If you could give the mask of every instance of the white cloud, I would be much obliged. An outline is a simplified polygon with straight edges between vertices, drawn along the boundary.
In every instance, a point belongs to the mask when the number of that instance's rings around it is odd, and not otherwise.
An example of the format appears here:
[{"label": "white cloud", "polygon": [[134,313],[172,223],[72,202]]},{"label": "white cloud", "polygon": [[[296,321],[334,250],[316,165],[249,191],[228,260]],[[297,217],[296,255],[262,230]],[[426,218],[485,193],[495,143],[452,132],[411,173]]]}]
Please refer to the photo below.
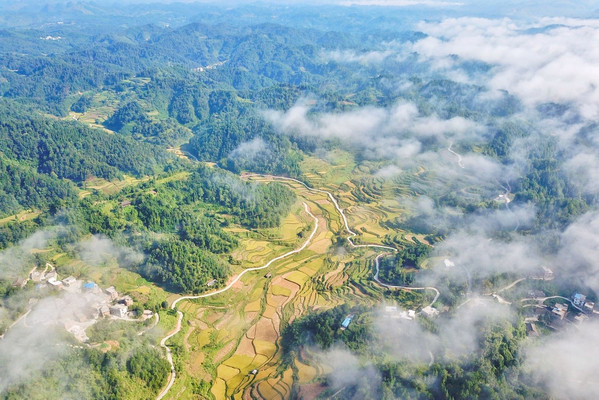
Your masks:
[{"label": "white cloud", "polygon": [[599,211],[592,211],[581,216],[568,227],[561,235],[561,247],[557,258],[560,270],[565,279],[583,284],[588,286],[599,293],[599,266],[596,261],[599,260]]},{"label": "white cloud", "polygon": [[441,119],[436,116],[422,116],[414,104],[401,102],[389,108],[365,107],[346,112],[309,115],[310,107],[304,99],[285,112],[273,110],[264,111],[264,116],[280,132],[285,134],[332,139],[341,139],[344,143],[361,149],[367,157],[377,158],[398,159],[412,157],[421,152],[424,140],[435,138],[444,139],[479,134],[482,128],[475,123],[460,117]]},{"label": "white cloud", "polygon": [[268,150],[268,147],[266,143],[262,138],[257,137],[249,141],[242,143],[233,150],[229,155],[230,158],[249,160],[252,160],[259,156]]},{"label": "white cloud", "polygon": [[528,372],[540,383],[544,384],[556,398],[571,399],[575,400],[596,398],[599,388],[599,382],[596,376],[596,369],[599,352],[597,345],[599,341],[599,321],[591,320],[577,327],[571,327],[548,338],[528,348],[525,352],[524,369]]},{"label": "white cloud", "polygon": [[[574,103],[585,118],[596,118],[599,114],[599,48],[590,44],[599,42],[599,23],[595,20],[557,19],[545,20],[543,24],[529,25],[520,24],[508,19],[495,20],[479,18],[454,18],[444,20],[440,23],[422,23],[417,27],[430,36],[415,43],[412,48],[424,59],[436,63],[438,68],[448,69],[458,64],[453,57],[458,56],[461,61],[480,61],[493,65],[490,78],[486,83],[489,88],[497,90],[506,90],[518,96],[527,104],[531,106],[545,102]],[[549,23],[558,25],[543,29]],[[540,28],[533,32],[525,30],[530,28]]]},{"label": "white cloud", "polygon": [[353,50],[335,50],[322,53],[322,58],[326,61],[333,61],[343,63],[358,63],[366,65],[380,63],[389,57],[395,54],[395,52],[391,50],[375,51],[368,51],[359,53]]},{"label": "white cloud", "polygon": [[117,245],[108,237],[101,235],[94,235],[89,238],[80,242],[78,246],[78,250],[83,261],[93,266],[100,266],[112,260],[116,260],[120,265],[126,267],[139,262],[143,261],[143,255],[130,248]]},{"label": "white cloud", "polygon": [[401,174],[402,170],[398,167],[395,165],[390,165],[383,167],[377,171],[373,174],[377,177],[380,177],[385,179],[389,179]]}]

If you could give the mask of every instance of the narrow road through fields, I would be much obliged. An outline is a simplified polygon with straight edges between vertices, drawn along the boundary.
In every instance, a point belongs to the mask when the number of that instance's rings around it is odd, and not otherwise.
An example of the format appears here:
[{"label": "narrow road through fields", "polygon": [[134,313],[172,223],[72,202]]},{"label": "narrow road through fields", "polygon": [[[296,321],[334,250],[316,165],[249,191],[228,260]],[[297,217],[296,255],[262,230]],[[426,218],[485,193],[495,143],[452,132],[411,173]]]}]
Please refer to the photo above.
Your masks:
[{"label": "narrow road through fields", "polygon": [[181,330],[182,322],[183,315],[181,311],[177,311],[178,318],[176,328],[170,333],[161,340],[160,345],[162,347],[166,350],[167,359],[170,364],[171,368],[171,372],[168,384],[158,396],[156,400],[160,400],[168,393],[175,381],[176,376],[176,372],[173,361],[171,349],[166,345],[166,341],[175,335]]},{"label": "narrow road through fields", "polygon": [[242,276],[249,272],[265,269],[273,263],[289,256],[300,252],[306,248],[313,238],[316,233],[319,226],[318,219],[311,213],[307,204],[303,203],[305,211],[314,219],[315,225],[313,230],[308,238],[301,247],[274,258],[264,265],[260,267],[249,268],[244,270],[237,276],[225,287],[219,290],[201,295],[189,296],[181,296],[172,303],[171,308],[175,309],[177,303],[183,300],[194,299],[209,297],[222,293],[228,290],[236,283],[240,280]]},{"label": "narrow road through fields", "polygon": [[381,282],[379,278],[379,266],[380,258],[384,256],[384,253],[378,255],[375,259],[375,264],[376,272],[374,276],[374,280],[380,285],[384,287],[392,289],[415,290],[429,290],[435,292],[435,297],[428,306],[432,307],[432,306],[437,300],[440,295],[440,293],[438,289],[434,287],[415,287],[409,286],[391,285]]},{"label": "narrow road through fields", "polygon": [[452,150],[452,147],[453,143],[450,143],[450,144],[447,149],[448,151],[457,157],[457,162],[460,168],[464,168],[461,155]]},{"label": "narrow road through fields", "polygon": [[[313,218],[315,225],[310,235],[304,243],[298,248],[276,257],[272,259],[267,263],[261,267],[247,268],[238,275],[225,287],[216,291],[200,295],[190,296],[182,296],[176,299],[171,305],[171,309],[175,309],[177,304],[183,300],[196,299],[210,297],[225,292],[233,287],[233,285],[239,281],[243,275],[249,272],[260,270],[267,268],[275,262],[302,251],[307,247],[314,237],[319,227],[319,220],[311,213],[307,204],[303,203],[305,211]],[[183,315],[181,311],[177,311],[178,319],[176,328],[160,341],[160,346],[166,350],[167,358],[171,366],[171,375],[168,384],[158,396],[156,400],[160,400],[168,393],[175,381],[176,374],[170,348],[166,345],[166,341],[180,332],[182,325],[181,323]]]},{"label": "narrow road through fields", "polygon": [[[346,238],[351,247],[356,248],[362,248],[366,247],[388,249],[386,250],[397,251],[397,249],[389,246],[374,244],[366,244],[358,245],[354,244],[351,238],[357,236],[355,232],[350,229],[347,218],[343,210],[334,196],[329,192],[324,190],[312,188],[305,183],[299,180],[292,178],[280,176],[275,176],[270,175],[266,176],[273,179],[291,181],[299,184],[303,186],[310,191],[318,193],[322,193],[327,195],[333,204],[340,215],[343,221],[345,229],[348,233],[350,235]],[[247,176],[262,176],[264,175],[251,174]]]},{"label": "narrow road through fields", "polygon": [[[345,230],[349,234],[346,238],[351,248],[377,248],[397,252],[398,250],[394,247],[376,244],[355,244],[351,239],[357,235],[349,226],[348,221],[343,209],[339,205],[337,199],[329,192],[325,190],[312,188],[302,181],[292,178],[280,176],[253,174],[247,174],[248,177],[264,177],[276,180],[280,180],[294,182],[303,186],[309,191],[319,193],[326,194],[335,207],[343,222]],[[275,262],[302,251],[307,247],[317,232],[319,225],[318,219],[311,213],[307,204],[303,203],[305,211],[314,219],[315,227],[308,238],[301,247],[274,258],[261,267],[249,268],[243,271],[237,276],[225,287],[216,291],[200,295],[190,296],[182,296],[176,299],[171,305],[171,309],[175,309],[177,304],[181,301],[186,300],[203,298],[213,296],[227,291],[236,283],[240,280],[242,276],[251,271],[265,269]],[[165,396],[173,385],[175,378],[175,371],[171,351],[166,344],[166,341],[178,333],[181,329],[182,312],[178,311],[179,318],[176,330],[171,333],[161,341],[161,346],[166,349],[168,361],[171,365],[172,374],[168,385],[160,394],[156,399],[159,400]],[[379,280],[379,260],[385,253],[379,255],[375,258],[376,272],[374,276],[374,281],[381,286],[389,288],[396,288],[406,290],[430,290],[435,292],[435,296],[430,305],[431,306],[435,303],[440,295],[439,289],[432,287],[416,287],[387,285]]]},{"label": "narrow road through fields", "polygon": [[[395,252],[399,251],[396,248],[388,246],[375,244],[366,244],[358,245],[354,244],[351,238],[356,236],[357,234],[350,229],[347,218],[343,210],[339,205],[335,197],[329,192],[324,190],[312,188],[305,183],[297,179],[277,176],[270,176],[275,179],[292,181],[300,184],[307,188],[310,191],[327,194],[331,200],[342,219],[346,230],[349,234],[346,239],[352,248],[364,248],[368,247],[373,248],[379,248]],[[401,289],[406,290],[430,290],[435,292],[436,294],[430,305],[434,304],[440,295],[440,293],[438,289],[434,287],[422,287],[400,286],[389,285],[384,283],[379,280],[379,260],[385,253],[381,253],[375,258],[376,272],[373,278],[376,283],[384,287]]]}]

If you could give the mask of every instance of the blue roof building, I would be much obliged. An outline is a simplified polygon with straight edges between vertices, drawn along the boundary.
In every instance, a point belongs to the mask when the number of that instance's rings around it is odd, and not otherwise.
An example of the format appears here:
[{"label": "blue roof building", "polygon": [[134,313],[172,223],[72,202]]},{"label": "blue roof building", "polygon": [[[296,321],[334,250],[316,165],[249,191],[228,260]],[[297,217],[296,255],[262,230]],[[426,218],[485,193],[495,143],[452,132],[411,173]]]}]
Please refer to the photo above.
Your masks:
[{"label": "blue roof building", "polygon": [[348,315],[344,320],[341,325],[341,328],[344,329],[348,328],[352,320],[353,316],[354,315]]}]

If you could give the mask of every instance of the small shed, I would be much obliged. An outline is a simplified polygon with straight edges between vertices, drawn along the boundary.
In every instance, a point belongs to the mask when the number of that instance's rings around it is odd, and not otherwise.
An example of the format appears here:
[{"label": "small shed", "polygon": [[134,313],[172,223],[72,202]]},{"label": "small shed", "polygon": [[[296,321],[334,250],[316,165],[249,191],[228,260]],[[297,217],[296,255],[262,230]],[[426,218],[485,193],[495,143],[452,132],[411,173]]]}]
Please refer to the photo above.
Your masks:
[{"label": "small shed", "polygon": [[347,329],[351,322],[354,316],[352,315],[348,315],[343,321],[341,325],[341,328],[342,330]]}]

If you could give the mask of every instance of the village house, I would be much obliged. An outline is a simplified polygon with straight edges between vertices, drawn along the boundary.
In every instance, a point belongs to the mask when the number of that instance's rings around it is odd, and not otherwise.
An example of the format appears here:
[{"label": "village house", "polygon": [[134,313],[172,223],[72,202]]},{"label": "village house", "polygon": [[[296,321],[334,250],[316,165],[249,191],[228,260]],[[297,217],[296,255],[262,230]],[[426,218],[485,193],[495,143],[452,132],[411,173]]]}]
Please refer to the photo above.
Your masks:
[{"label": "village house", "polygon": [[124,304],[124,305],[128,307],[132,305],[133,305],[133,300],[130,296],[126,295],[119,299],[118,303]]},{"label": "village house", "polygon": [[86,315],[82,312],[78,310],[74,312],[74,316],[77,321],[80,322],[86,322],[88,319]]},{"label": "village house", "polygon": [[422,308],[421,312],[423,315],[429,318],[433,318],[439,315],[439,311],[436,308],[429,306]]},{"label": "village house", "polygon": [[344,330],[348,328],[354,316],[355,315],[348,315],[343,321],[341,325],[341,330]]},{"label": "village house", "polygon": [[86,334],[85,329],[73,321],[69,321],[65,323],[65,329],[70,333],[78,340],[81,342],[87,342],[89,339],[87,335]]},{"label": "village house", "polygon": [[59,281],[54,278],[47,280],[47,283],[56,289],[62,289],[63,285],[61,281]]},{"label": "village house", "polygon": [[552,313],[560,318],[560,320],[563,320],[568,310],[568,304],[558,303],[552,308]]},{"label": "village house", "polygon": [[113,301],[117,299],[118,297],[118,293],[114,287],[115,286],[111,286],[106,289],[105,290],[106,294],[110,297],[110,301]]},{"label": "village house", "polygon": [[539,336],[536,326],[533,322],[527,322],[526,325],[526,331],[528,336],[535,337]]},{"label": "village house", "polygon": [[88,292],[92,292],[96,288],[96,284],[92,282],[87,282],[82,285],[82,287],[83,291]]},{"label": "village house", "polygon": [[25,286],[26,282],[27,281],[23,278],[18,278],[13,282],[12,286],[15,287],[19,287],[21,288]]},{"label": "village house", "polygon": [[572,297],[572,301],[574,305],[580,308],[582,308],[584,305],[586,301],[586,296],[579,293],[575,293]]},{"label": "village house", "polygon": [[411,320],[415,319],[416,315],[416,314],[414,310],[409,310],[405,311],[401,311],[399,314],[399,318],[407,320]]},{"label": "village house", "polygon": [[99,315],[103,317],[106,317],[110,315],[110,308],[107,306],[109,305],[103,305],[99,307],[98,312],[99,310]]},{"label": "village house", "polygon": [[554,278],[554,274],[552,270],[545,266],[542,266],[543,275],[543,279],[546,280],[551,280]]},{"label": "village house", "polygon": [[553,271],[549,268],[545,266],[543,266],[537,269],[536,269],[534,273],[530,276],[532,279],[541,280],[550,280],[554,279],[554,275]]},{"label": "village house", "polygon": [[62,280],[63,285],[66,287],[70,287],[75,285],[77,281],[75,277],[71,276],[68,277]]},{"label": "village house", "polygon": [[57,270],[52,270],[46,273],[45,274],[43,279],[44,279],[49,282],[51,280],[56,280],[58,279],[58,275],[56,271]]},{"label": "village house", "polygon": [[595,303],[591,301],[586,301],[584,305],[583,310],[588,313],[592,313],[594,309]]},{"label": "village house", "polygon": [[126,317],[128,309],[126,305],[124,304],[117,304],[109,308],[110,314],[117,317],[122,318]]},{"label": "village house", "polygon": [[38,283],[43,279],[43,273],[40,271],[35,270],[31,272],[29,277],[33,282]]},{"label": "village house", "polygon": [[586,315],[584,314],[580,314],[575,317],[574,316],[574,321],[579,324],[583,323],[584,321],[589,319],[590,318]]}]

